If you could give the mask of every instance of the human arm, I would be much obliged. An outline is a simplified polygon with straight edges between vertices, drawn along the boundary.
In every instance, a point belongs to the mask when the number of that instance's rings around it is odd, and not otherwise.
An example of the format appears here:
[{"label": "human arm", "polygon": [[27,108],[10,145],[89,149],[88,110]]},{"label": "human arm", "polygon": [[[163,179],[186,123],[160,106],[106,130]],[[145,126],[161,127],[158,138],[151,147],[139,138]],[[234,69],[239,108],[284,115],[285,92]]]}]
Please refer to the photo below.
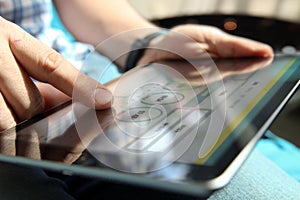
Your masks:
[{"label": "human arm", "polygon": [[[110,40],[109,46],[101,45],[100,53],[112,59],[130,50],[133,42],[137,39],[142,38],[149,34],[159,30],[159,28],[142,17],[133,9],[127,1],[123,0],[88,0],[84,1],[78,0],[66,1],[54,0],[57,11],[63,23],[75,38],[77,40],[82,42],[91,44],[96,47],[97,45],[114,36],[121,33],[125,33],[123,37],[118,37],[114,40]],[[125,62],[126,56],[124,56],[115,62],[120,66],[123,66]],[[138,29],[141,31],[134,31],[133,34],[126,34],[125,32]]]},{"label": "human arm", "polygon": [[[95,46],[110,38],[109,45],[99,45],[102,47],[97,49],[101,53],[113,60],[117,57],[122,55],[126,52],[130,51],[132,45],[136,39],[140,39],[160,29],[160,28],[149,22],[139,15],[129,4],[126,0],[92,0],[82,1],[78,0],[68,1],[64,1],[54,0],[59,14],[63,22],[70,32],[74,35],[77,40],[89,43]],[[171,29],[170,33],[153,39],[149,45],[149,47],[155,50],[147,50],[144,55],[140,63],[149,62],[162,59],[177,58],[170,54],[162,53],[156,50],[160,48],[172,50],[180,48],[188,57],[194,57],[200,54],[205,50],[212,56],[225,57],[266,56],[272,56],[272,49],[267,45],[227,34],[213,27],[198,25],[181,25]],[[180,41],[174,32],[186,35],[196,42],[193,44],[187,43]],[[115,62],[120,66],[124,66],[126,55]],[[124,37],[120,36],[121,32]],[[119,35],[116,37],[112,36]]]}]

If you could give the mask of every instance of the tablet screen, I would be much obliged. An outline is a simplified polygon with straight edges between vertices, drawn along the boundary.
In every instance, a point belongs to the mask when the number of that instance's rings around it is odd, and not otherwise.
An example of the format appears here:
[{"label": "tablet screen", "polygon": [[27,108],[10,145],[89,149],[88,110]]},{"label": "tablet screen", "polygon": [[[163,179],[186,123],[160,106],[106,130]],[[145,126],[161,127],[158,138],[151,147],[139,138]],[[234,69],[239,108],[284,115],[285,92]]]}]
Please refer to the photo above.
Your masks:
[{"label": "tablet screen", "polygon": [[60,106],[4,132],[1,138],[3,146],[0,159],[4,161],[40,166],[49,169],[86,175],[115,180],[173,191],[191,194],[197,194],[218,188],[226,184],[244,161],[251,150],[281,109],[297,86],[299,78],[299,67],[300,61],[297,57],[277,55],[273,58],[221,59],[202,59],[190,61],[167,61],[138,67],[116,80],[108,84],[109,89],[113,92],[114,96],[111,109],[100,111],[93,110],[77,102],[80,97],[75,93],[73,102],[68,102]]}]

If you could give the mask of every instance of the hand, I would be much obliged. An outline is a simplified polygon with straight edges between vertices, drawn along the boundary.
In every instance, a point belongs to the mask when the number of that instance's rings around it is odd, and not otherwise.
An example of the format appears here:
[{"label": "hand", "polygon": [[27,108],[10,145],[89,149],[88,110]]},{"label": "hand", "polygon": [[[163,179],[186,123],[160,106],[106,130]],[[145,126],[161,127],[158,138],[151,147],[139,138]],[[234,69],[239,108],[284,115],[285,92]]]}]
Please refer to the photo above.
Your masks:
[{"label": "hand", "polygon": [[[98,109],[103,109],[110,106],[111,94],[105,87],[94,80],[82,74],[77,70],[66,60],[62,56],[52,49],[43,44],[16,25],[0,17],[0,40],[1,44],[0,53],[0,67],[1,65],[0,75],[0,131],[14,126],[19,122],[30,118],[36,114],[42,112],[45,108],[69,99],[74,89],[82,98],[82,102]],[[36,83],[30,78],[33,78],[44,83]]]},{"label": "hand", "polygon": [[211,26],[199,25],[180,25],[171,29],[171,31],[167,34],[154,39],[149,46],[139,63],[147,63],[160,60],[173,59],[183,58],[188,59],[196,59],[203,56],[207,56],[225,58],[250,57],[273,57],[273,51],[271,47],[265,44],[248,39],[228,34],[217,28]]}]

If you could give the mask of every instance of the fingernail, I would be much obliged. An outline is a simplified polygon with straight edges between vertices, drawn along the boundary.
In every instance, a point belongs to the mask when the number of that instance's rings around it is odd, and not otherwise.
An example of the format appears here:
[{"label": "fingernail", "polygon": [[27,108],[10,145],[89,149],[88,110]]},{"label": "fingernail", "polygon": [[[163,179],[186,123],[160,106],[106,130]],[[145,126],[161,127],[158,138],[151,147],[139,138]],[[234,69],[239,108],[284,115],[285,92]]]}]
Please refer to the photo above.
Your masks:
[{"label": "fingernail", "polygon": [[112,99],[112,95],[111,92],[105,89],[101,88],[97,88],[95,92],[95,106],[97,110],[97,108],[101,109],[104,108],[108,108],[111,104]]}]

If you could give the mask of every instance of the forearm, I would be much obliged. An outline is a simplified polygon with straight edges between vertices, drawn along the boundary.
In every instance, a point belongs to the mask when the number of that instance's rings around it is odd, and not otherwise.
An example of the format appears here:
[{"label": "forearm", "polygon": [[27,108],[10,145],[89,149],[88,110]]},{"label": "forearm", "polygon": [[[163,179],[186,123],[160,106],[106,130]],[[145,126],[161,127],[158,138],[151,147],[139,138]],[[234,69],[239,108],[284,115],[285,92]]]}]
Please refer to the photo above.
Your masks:
[{"label": "forearm", "polygon": [[[66,1],[54,0],[56,6],[63,23],[78,41],[89,43],[96,46],[112,36],[120,33],[132,30],[140,29],[140,31],[135,31],[130,34],[123,34],[127,37],[118,37],[117,40],[108,42],[109,46],[101,45],[103,48],[97,48],[101,53],[112,59],[129,50],[132,44],[136,39],[141,38],[155,31],[155,26],[139,15],[130,5],[126,0],[84,0],[86,1],[78,0]],[[117,61],[118,65],[123,65],[126,55]]]}]

